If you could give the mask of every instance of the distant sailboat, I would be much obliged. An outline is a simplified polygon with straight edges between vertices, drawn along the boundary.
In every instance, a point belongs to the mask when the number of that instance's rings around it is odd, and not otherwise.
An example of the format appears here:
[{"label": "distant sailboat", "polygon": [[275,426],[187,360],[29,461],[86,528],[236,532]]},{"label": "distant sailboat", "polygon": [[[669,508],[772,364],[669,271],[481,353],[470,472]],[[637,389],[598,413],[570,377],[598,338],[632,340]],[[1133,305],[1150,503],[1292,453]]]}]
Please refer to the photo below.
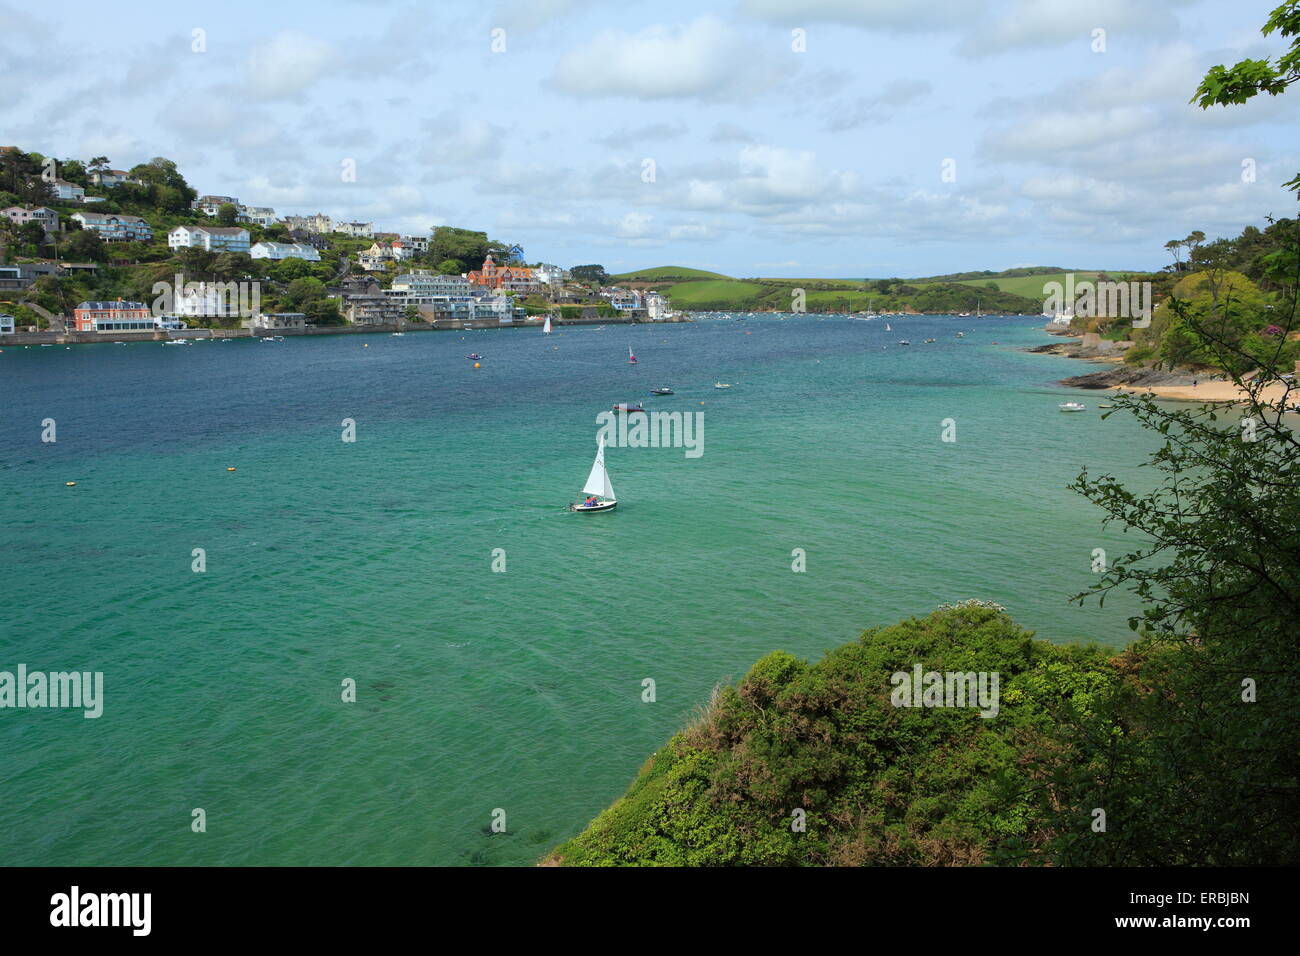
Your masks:
[{"label": "distant sailboat", "polygon": [[552,331],[551,320],[550,316],[548,313],[545,318],[545,321],[543,329],[544,334],[550,335]]},{"label": "distant sailboat", "polygon": [[616,507],[617,501],[604,462],[605,438],[602,434],[593,466],[583,490],[584,500],[569,506],[571,511],[582,512],[608,511]]},{"label": "distant sailboat", "polygon": [[632,348],[629,344],[629,355],[628,364],[638,364],[638,360],[635,356],[633,352]]},{"label": "distant sailboat", "polygon": [[892,332],[892,327],[888,322],[885,327],[885,331],[890,332]]}]

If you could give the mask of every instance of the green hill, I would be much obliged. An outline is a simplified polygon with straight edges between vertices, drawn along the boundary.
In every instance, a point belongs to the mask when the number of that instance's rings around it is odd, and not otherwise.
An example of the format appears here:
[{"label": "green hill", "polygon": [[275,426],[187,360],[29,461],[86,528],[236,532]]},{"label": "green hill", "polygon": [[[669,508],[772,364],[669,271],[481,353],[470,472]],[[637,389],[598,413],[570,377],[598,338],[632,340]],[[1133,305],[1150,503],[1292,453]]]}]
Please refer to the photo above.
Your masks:
[{"label": "green hill", "polygon": [[692,280],[730,279],[731,277],[718,273],[677,266],[661,266],[612,276],[611,279],[627,282],[658,282]]}]

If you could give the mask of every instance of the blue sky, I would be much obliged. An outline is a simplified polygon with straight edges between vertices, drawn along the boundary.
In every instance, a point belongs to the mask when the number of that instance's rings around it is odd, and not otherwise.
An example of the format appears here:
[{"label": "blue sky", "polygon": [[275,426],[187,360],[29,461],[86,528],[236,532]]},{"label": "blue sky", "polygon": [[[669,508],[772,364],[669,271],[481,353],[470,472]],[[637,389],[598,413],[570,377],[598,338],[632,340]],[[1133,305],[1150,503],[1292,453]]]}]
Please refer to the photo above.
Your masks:
[{"label": "blue sky", "polygon": [[[1198,228],[1215,237],[1295,211],[1295,200],[1277,187],[1300,168],[1295,138],[1300,92],[1206,113],[1186,103],[1208,66],[1279,53],[1283,42],[1258,33],[1276,0],[856,0],[749,0],[640,4],[548,0],[445,4],[388,2],[132,3],[129,9],[89,3],[9,4],[0,0],[0,141],[62,158],[105,154],[118,169],[161,155],[176,160],[193,187],[288,213],[322,212],[394,231],[425,233],[437,223],[475,228],[523,245],[528,258],[568,265],[599,261],[611,272],[663,264],[689,265],[739,276],[910,276],[1035,264],[1090,268],[1158,267],[1167,261],[1163,243]],[[347,160],[355,161],[355,183],[341,175]],[[1246,160],[1254,164],[1255,182],[1242,182]]]}]

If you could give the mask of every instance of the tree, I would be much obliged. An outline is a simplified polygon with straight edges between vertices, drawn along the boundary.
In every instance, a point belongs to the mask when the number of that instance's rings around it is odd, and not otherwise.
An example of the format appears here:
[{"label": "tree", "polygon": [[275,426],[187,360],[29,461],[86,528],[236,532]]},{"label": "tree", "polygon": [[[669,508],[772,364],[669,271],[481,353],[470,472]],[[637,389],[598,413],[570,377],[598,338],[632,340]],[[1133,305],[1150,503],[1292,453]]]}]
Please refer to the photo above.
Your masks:
[{"label": "tree", "polygon": [[569,272],[575,281],[592,283],[603,285],[609,282],[609,277],[602,265],[596,264],[574,266]]},{"label": "tree", "polygon": [[70,260],[100,262],[107,261],[107,246],[94,230],[79,230],[72,233],[64,246],[64,257]]},{"label": "tree", "polygon": [[[1215,105],[1226,106],[1241,104],[1261,93],[1278,96],[1300,77],[1300,0],[1288,0],[1272,11],[1262,30],[1264,36],[1277,32],[1280,36],[1293,38],[1289,48],[1274,61],[1243,59],[1229,69],[1221,65],[1214,66],[1206,73],[1190,101],[1205,110]],[[1300,174],[1284,185],[1288,189],[1300,192]]]},{"label": "tree", "polygon": [[[1065,864],[1285,864],[1300,860],[1300,727],[1293,708],[1300,695],[1300,645],[1295,636],[1300,587],[1300,443],[1284,413],[1295,404],[1295,384],[1285,382],[1287,334],[1297,330],[1297,295],[1300,290],[1300,243],[1291,229],[1286,247],[1270,254],[1269,273],[1281,286],[1266,333],[1242,337],[1234,316],[1234,284],[1224,275],[1194,276],[1211,308],[1175,294],[1168,303],[1182,336],[1226,370],[1244,397],[1244,409],[1224,419],[1214,408],[1172,408],[1145,397],[1119,396],[1113,403],[1164,442],[1149,460],[1160,480],[1135,491],[1111,475],[1080,474],[1074,489],[1144,542],[1109,565],[1101,580],[1077,600],[1125,587],[1141,598],[1143,610],[1129,622],[1142,636],[1116,663],[1121,680],[1089,715],[1065,717],[1061,750],[1045,760],[1043,806],[1054,860]],[[1300,52],[1295,44],[1277,63],[1244,60],[1229,71],[1212,67],[1192,99],[1204,107],[1244,102],[1261,91],[1277,95],[1300,76]],[[1275,9],[1264,31],[1300,36],[1300,2],[1293,0]],[[1112,835],[1088,832],[1096,807],[1123,823]],[[1239,370],[1257,366],[1260,373],[1248,381]],[[1279,396],[1264,390],[1280,381]]]},{"label": "tree", "polygon": [[216,217],[222,226],[233,226],[238,219],[239,211],[235,205],[230,203],[224,203],[219,206]]}]

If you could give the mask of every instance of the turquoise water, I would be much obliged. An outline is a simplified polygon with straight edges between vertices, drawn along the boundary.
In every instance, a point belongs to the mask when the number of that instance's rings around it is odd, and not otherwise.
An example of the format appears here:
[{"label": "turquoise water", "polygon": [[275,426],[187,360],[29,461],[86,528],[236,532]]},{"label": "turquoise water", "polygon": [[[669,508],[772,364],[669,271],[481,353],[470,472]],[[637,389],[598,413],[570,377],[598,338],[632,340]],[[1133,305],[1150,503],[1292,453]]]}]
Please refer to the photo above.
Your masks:
[{"label": "turquoise water", "polygon": [[[532,862],[620,795],[645,758],[697,710],[717,681],[739,679],[757,657],[779,647],[812,658],[872,627],[971,596],[997,601],[1042,638],[1124,643],[1129,603],[1076,607],[1066,597],[1089,585],[1092,548],[1119,553],[1126,539],[1064,487],[1083,466],[1130,475],[1155,443],[1128,419],[1089,413],[1062,416],[1056,403],[1081,396],[1049,383],[1082,370],[1079,362],[1017,350],[1049,339],[1029,319],[904,318],[870,322],[809,316],[652,327],[569,328],[547,339],[534,331],[324,337],[284,341],[14,349],[0,353],[0,566],[8,591],[0,619],[0,669],[103,671],[105,715],[89,721],[78,711],[0,710],[0,864],[515,864]],[[609,448],[607,462],[621,505],[609,515],[568,514],[592,461],[597,413],[622,400],[704,414],[704,456],[688,460],[681,449]],[[494,808],[505,809],[509,834],[489,834]],[[40,442],[42,419],[56,419],[58,442]],[[194,807],[207,811],[207,833],[190,832]],[[357,681],[358,702],[339,700],[344,678]],[[791,572],[793,548],[806,549],[807,572]],[[191,571],[193,548],[206,549],[207,572]],[[341,442],[342,419],[356,420],[357,441]],[[657,702],[642,703],[642,679],[656,681]],[[945,418],[956,420],[956,443],[940,441]],[[506,573],[491,571],[495,548],[506,551]],[[658,384],[676,387],[675,397],[650,398]],[[625,364],[630,343],[642,364]]]}]

